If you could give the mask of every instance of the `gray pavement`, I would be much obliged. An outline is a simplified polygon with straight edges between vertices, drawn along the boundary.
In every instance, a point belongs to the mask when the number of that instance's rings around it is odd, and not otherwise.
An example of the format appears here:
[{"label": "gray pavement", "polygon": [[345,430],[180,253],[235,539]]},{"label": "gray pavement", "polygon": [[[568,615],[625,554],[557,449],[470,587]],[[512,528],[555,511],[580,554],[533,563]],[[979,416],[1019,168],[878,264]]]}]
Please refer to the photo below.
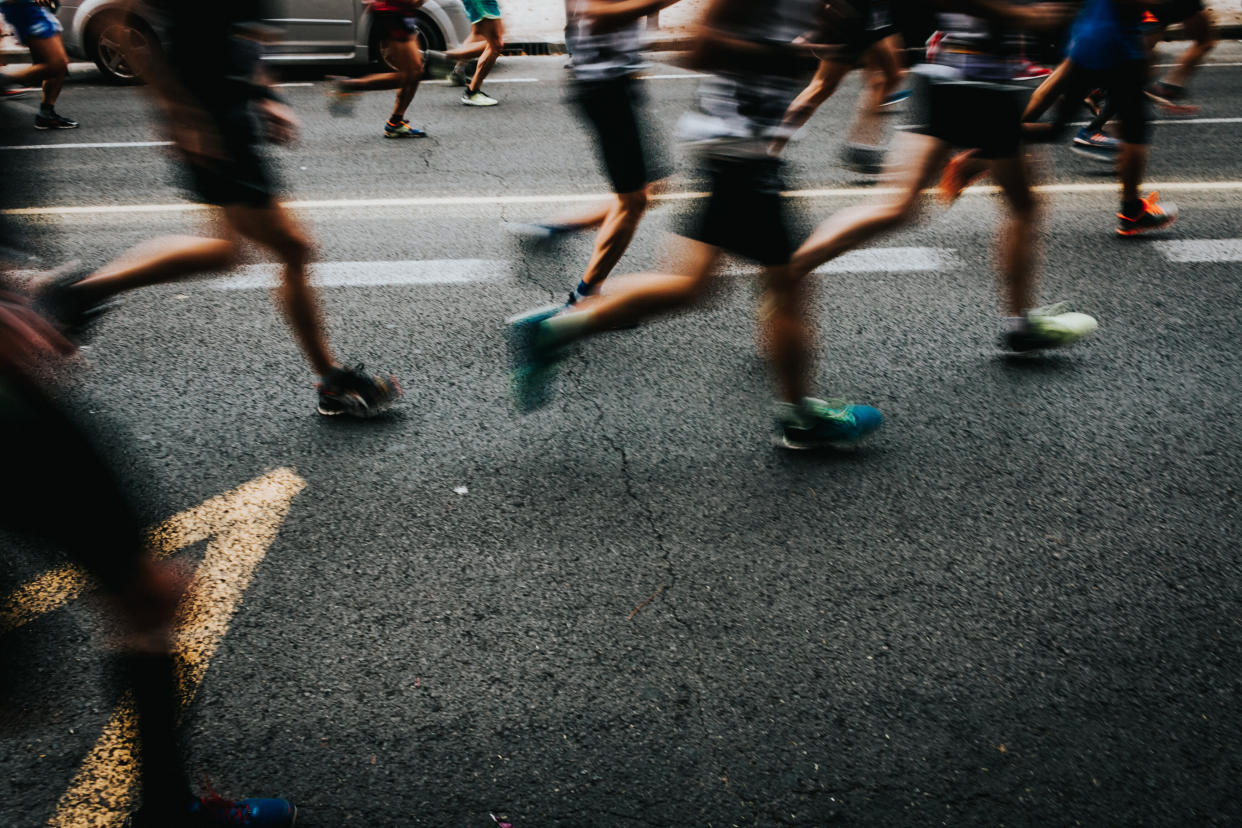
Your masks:
[{"label": "gray pavement", "polygon": [[[1242,49],[1227,44],[1194,81],[1200,117],[1158,127],[1150,175],[1183,218],[1165,234],[1127,244],[1112,237],[1116,199],[1109,172],[1058,148],[1042,155],[1046,205],[1044,291],[1100,318],[1099,337],[1068,352],[1013,362],[996,355],[991,257],[998,203],[980,192],[877,244],[879,256],[819,280],[822,388],[883,409],[888,424],[862,449],[824,456],[786,456],[768,444],[769,379],[753,343],[754,292],[748,279],[729,277],[703,311],[588,343],[567,363],[552,407],[522,419],[507,402],[502,318],[569,290],[590,249],[585,235],[543,251],[521,248],[497,227],[565,209],[606,190],[586,140],[562,103],[560,59],[505,60],[490,91],[504,102],[490,112],[461,108],[455,90],[428,84],[411,115],[432,137],[404,143],[380,139],[388,93],[372,93],[352,120],[327,118],[319,83],[286,89],[304,120],[304,141],[278,160],[324,263],[406,262],[419,283],[325,289],[324,304],[341,355],[397,373],[408,390],[399,415],[374,423],[326,423],[313,414],[311,379],[265,291],[206,280],[135,293],[103,321],[66,389],[116,459],[151,524],[280,467],[305,479],[188,713],[191,760],[222,792],[289,796],[306,826],[489,826],[502,814],[515,826],[1237,824],[1242,660],[1239,374],[1238,271]],[[115,701],[98,685],[97,620],[77,603],[6,636],[0,824],[43,826],[95,741]],[[93,265],[158,232],[196,232],[201,214],[151,206],[183,203],[159,147],[20,149],[21,208],[100,207],[84,214],[49,210],[19,217],[48,259],[78,257]],[[834,210],[867,199],[835,161],[858,87],[851,79],[790,151],[791,202],[800,233]],[[5,146],[159,141],[137,89],[100,86],[85,74],[66,90],[61,108],[84,123],[77,132],[0,134]],[[655,209],[620,270],[650,269],[691,200],[671,199]],[[654,113],[669,126],[690,99],[693,78],[649,80]],[[31,547],[11,540],[0,580],[11,588],[44,568]],[[1205,261],[1185,262],[1167,241],[1234,240]],[[683,172],[673,190],[692,193],[702,182]]]}]

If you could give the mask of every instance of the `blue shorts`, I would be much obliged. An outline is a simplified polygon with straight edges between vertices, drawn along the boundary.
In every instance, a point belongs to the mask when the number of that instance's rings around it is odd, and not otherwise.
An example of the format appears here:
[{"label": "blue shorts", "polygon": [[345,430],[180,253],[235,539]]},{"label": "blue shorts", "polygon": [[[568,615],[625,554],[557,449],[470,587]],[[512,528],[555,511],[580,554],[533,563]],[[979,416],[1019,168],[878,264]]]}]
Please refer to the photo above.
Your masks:
[{"label": "blue shorts", "polygon": [[63,28],[57,18],[45,7],[23,0],[17,0],[17,2],[0,2],[0,12],[16,32],[19,39],[23,45],[29,45],[31,40],[46,39],[63,33]]},{"label": "blue shorts", "polygon": [[498,0],[462,0],[472,25],[479,23],[484,19],[500,19],[501,15],[499,9]]}]

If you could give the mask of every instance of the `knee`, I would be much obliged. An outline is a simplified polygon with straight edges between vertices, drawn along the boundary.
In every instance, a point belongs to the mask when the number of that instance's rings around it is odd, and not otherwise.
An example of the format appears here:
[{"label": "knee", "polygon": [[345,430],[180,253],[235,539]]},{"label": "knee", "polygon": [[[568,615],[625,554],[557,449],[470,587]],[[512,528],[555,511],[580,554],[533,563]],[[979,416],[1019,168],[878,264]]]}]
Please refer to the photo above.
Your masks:
[{"label": "knee", "polygon": [[294,231],[290,231],[273,245],[275,251],[286,266],[299,267],[304,266],[310,261],[312,250],[311,242],[301,233]]},{"label": "knee", "polygon": [[625,220],[637,222],[645,212],[650,202],[649,192],[645,189],[619,195],[621,213]]},{"label": "knee", "polygon": [[61,54],[49,58],[44,64],[46,77],[52,79],[65,77],[68,73],[69,63],[67,56]]}]

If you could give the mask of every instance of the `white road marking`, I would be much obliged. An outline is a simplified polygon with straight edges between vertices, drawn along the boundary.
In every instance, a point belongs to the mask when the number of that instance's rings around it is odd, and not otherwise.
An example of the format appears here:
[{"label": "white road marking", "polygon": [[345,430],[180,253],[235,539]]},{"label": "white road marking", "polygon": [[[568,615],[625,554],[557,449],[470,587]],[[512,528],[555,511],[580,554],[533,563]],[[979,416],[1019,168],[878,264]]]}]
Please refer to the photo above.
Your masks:
[{"label": "white road marking", "polygon": [[1242,239],[1212,239],[1165,241],[1155,244],[1170,262],[1184,263],[1237,262],[1242,262]]},{"label": "white road marking", "polygon": [[[447,285],[503,281],[511,275],[511,265],[509,261],[474,259],[428,260],[363,262],[325,262],[311,265],[312,282],[320,287],[365,287],[431,285]],[[240,268],[237,274],[205,282],[204,286],[212,290],[223,291],[245,290],[274,287],[277,283],[280,266],[276,264],[261,264]]]},{"label": "white road marking", "polygon": [[708,75],[703,73],[688,73],[666,74],[639,75],[638,80],[667,80],[698,79],[708,77]]},{"label": "white road marking", "polygon": [[282,88],[306,88],[313,87],[315,84],[311,82],[286,82],[274,84],[274,86]]},{"label": "white road marking", "polygon": [[[489,78],[486,83],[490,86],[495,84],[528,83],[538,83],[541,81],[536,78]],[[423,81],[422,85],[450,85],[450,81],[446,79]]]},{"label": "white road marking", "polygon": [[173,145],[171,141],[142,141],[138,142],[106,142],[84,143],[67,143],[28,145],[0,146],[0,150],[16,151],[25,150],[74,149],[122,148],[160,147]]},{"label": "white road marking", "polygon": [[[458,206],[496,206],[534,204],[544,205],[596,203],[616,196],[610,193],[568,194],[549,193],[528,195],[436,196],[397,198],[297,200],[281,203],[291,210],[411,208]],[[18,216],[53,216],[168,213],[206,211],[214,208],[209,205],[184,202],[180,203],[113,205],[30,207],[4,210],[0,214]],[[900,188],[879,186],[828,188],[785,191],[783,195],[790,198],[825,199],[897,194]],[[1242,181],[1145,182],[1145,189],[1173,192],[1219,192],[1242,191]],[[1044,194],[1092,193],[1116,193],[1118,185],[1114,182],[1073,183],[1038,185],[1032,189]],[[655,194],[652,200],[676,202],[707,198],[705,191]],[[963,192],[967,195],[992,194],[998,192],[997,187],[971,187]]]},{"label": "white road marking", "polygon": [[944,271],[956,267],[957,259],[952,249],[924,247],[896,247],[892,248],[866,248],[851,251],[816,269],[815,273],[824,274],[882,272],[886,273]]}]

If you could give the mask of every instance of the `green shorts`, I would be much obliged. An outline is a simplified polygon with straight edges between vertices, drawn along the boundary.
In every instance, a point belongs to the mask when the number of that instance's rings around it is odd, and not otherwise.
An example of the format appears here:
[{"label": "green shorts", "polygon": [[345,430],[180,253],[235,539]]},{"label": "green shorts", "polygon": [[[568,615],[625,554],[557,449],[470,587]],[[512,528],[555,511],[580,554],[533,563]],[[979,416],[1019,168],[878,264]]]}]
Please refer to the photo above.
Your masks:
[{"label": "green shorts", "polygon": [[462,0],[472,26],[485,19],[500,19],[501,15],[499,9],[498,0]]}]

